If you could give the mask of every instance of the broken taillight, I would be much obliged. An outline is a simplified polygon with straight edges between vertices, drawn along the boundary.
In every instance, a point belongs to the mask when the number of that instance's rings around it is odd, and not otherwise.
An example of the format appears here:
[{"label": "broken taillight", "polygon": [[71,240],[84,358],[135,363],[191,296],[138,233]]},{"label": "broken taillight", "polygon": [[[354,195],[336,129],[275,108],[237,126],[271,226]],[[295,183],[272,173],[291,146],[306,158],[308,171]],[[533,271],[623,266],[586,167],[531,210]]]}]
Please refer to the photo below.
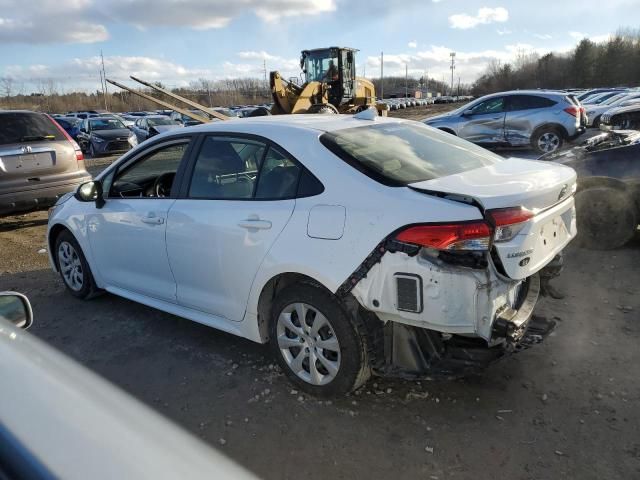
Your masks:
[{"label": "broken taillight", "polygon": [[458,251],[470,251],[487,250],[489,245],[491,234],[490,226],[485,221],[473,221],[469,222],[461,222],[445,224],[418,225],[409,227],[397,234],[396,239],[401,242],[439,250]]},{"label": "broken taillight", "polygon": [[522,207],[507,208],[490,210],[486,212],[487,217],[494,227],[494,242],[504,242],[513,239],[524,227],[527,221],[533,217],[534,213]]},{"label": "broken taillight", "polygon": [[52,122],[59,130],[72,145],[74,149],[76,158],[78,162],[85,160],[81,149],[77,142],[66,132],[59,123],[54,120],[51,116],[47,115],[47,116]]}]

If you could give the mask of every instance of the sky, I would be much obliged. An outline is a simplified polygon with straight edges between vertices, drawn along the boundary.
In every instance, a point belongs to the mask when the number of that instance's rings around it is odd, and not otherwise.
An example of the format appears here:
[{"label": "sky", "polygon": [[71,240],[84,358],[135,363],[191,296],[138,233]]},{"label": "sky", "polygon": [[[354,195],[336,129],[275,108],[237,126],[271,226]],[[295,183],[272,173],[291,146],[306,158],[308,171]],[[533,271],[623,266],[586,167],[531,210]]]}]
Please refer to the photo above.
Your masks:
[{"label": "sky", "polygon": [[99,89],[100,52],[104,55],[107,77],[130,83],[129,74],[175,87],[203,78],[211,80],[242,77],[263,77],[264,69],[281,71],[285,77],[299,76],[299,50],[331,46],[357,47],[357,71],[359,76],[376,77],[380,76],[380,53],[384,52],[384,75],[404,75],[406,66],[410,75],[417,77],[426,74],[435,79],[450,81],[450,52],[456,51],[456,80],[470,84],[483,72],[492,58],[505,62],[512,61],[518,52],[568,52],[584,37],[601,42],[621,27],[637,27],[640,23],[640,0],[540,0],[536,1],[462,0],[0,0],[0,77],[10,77],[28,93],[53,85],[59,91]]}]

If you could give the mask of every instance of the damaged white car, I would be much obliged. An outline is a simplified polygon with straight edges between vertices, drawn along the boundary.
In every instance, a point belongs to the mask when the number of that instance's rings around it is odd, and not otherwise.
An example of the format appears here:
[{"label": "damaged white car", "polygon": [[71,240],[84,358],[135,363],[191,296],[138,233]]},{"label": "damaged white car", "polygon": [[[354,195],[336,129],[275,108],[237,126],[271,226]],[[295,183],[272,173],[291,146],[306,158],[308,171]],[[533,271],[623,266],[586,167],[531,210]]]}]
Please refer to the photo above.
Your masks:
[{"label": "damaged white car", "polygon": [[561,251],[576,234],[574,199],[576,176],[573,169],[551,163],[502,158],[468,142],[416,122],[371,116],[367,113],[355,115],[303,115],[258,117],[186,128],[159,135],[122,157],[96,178],[60,200],[50,213],[48,240],[51,263],[72,295],[87,299],[102,290],[256,341],[270,343],[282,369],[302,390],[319,395],[334,395],[354,390],[372,374],[413,376],[463,373],[484,367],[496,359],[542,340],[554,324],[532,314],[540,291],[541,277],[547,279],[560,271]]}]

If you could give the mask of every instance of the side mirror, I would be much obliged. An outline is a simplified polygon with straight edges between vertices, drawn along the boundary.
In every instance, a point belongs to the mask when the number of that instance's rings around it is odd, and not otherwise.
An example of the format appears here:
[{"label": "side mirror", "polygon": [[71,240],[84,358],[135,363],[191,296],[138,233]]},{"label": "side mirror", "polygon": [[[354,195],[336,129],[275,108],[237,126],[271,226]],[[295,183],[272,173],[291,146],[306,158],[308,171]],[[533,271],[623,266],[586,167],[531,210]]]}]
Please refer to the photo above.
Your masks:
[{"label": "side mirror", "polygon": [[466,109],[468,110],[464,110],[462,114],[464,116],[472,116],[473,114],[473,110],[471,109]]},{"label": "side mirror", "polygon": [[103,196],[102,186],[99,181],[90,181],[80,185],[77,190],[75,194],[76,199],[82,202],[95,202],[97,208],[102,208],[105,203]]},{"label": "side mirror", "polygon": [[17,292],[0,292],[0,318],[9,322],[19,328],[26,329],[30,327],[33,321],[33,315],[30,303],[27,297]]}]

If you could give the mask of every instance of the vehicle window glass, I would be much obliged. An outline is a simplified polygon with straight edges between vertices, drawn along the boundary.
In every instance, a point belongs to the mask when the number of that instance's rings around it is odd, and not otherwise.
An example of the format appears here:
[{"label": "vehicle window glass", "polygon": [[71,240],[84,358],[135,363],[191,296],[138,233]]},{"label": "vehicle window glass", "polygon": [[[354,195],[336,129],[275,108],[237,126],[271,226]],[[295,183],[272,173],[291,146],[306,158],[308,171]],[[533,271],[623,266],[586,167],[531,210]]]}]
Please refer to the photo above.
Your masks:
[{"label": "vehicle window glass", "polygon": [[36,113],[14,112],[9,112],[5,113],[0,113],[0,145],[5,144],[19,143],[29,141],[65,140],[64,136],[57,126],[45,115]]},{"label": "vehicle window glass", "polygon": [[96,117],[89,120],[90,127],[92,131],[105,130],[111,130],[122,129],[126,128],[122,122],[115,118],[100,117]]},{"label": "vehicle window glass", "polygon": [[299,181],[298,186],[297,194],[297,198],[314,196],[320,194],[324,191],[324,187],[322,183],[308,170],[303,168]]},{"label": "vehicle window glass", "polygon": [[110,197],[122,197],[126,198],[137,197],[143,198],[154,197],[166,197],[170,196],[176,173],[188,146],[188,142],[159,148],[116,174],[110,192]]},{"label": "vehicle window glass", "polygon": [[502,157],[462,139],[417,123],[400,123],[392,122],[327,132],[320,137],[321,143],[339,157],[355,168],[377,181],[386,185],[399,186],[455,174],[493,164],[502,161]]},{"label": "vehicle window glass", "polygon": [[556,104],[556,102],[547,98],[531,95],[514,95],[509,97],[509,111],[527,110],[532,109],[544,108],[552,106]]},{"label": "vehicle window glass", "polygon": [[189,190],[189,198],[224,199],[247,199],[252,198],[256,180],[266,145],[263,143],[245,139],[237,139],[222,137],[207,137],[204,142],[196,160]]},{"label": "vehicle window glass", "polygon": [[276,199],[295,198],[301,166],[289,159],[274,147],[270,147],[265,158],[264,163],[260,172],[255,198],[262,199]]},{"label": "vehicle window glass", "polygon": [[504,105],[504,97],[500,97],[487,100],[471,108],[472,114],[474,115],[481,114],[485,114],[498,113],[503,111]]}]

